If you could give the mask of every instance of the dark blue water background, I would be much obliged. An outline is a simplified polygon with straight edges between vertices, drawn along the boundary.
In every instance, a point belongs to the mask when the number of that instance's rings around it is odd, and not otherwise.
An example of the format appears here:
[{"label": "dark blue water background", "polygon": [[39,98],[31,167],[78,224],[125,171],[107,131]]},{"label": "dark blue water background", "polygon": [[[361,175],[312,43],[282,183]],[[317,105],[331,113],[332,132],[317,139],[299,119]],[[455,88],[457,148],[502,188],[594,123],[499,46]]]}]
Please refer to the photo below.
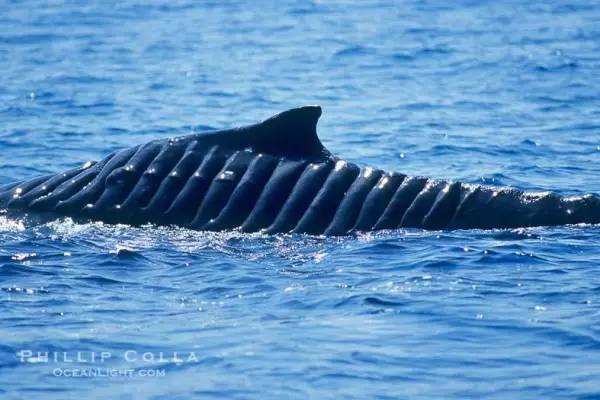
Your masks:
[{"label": "dark blue water background", "polygon": [[[0,227],[0,398],[8,398],[305,398],[532,398],[597,398],[600,392],[600,227],[585,226],[492,231],[429,232],[405,230],[341,238],[200,233],[182,229],[75,224],[67,219],[34,226],[2,217]],[[0,183],[66,169],[124,147],[153,139],[255,122],[287,108],[316,102],[325,109],[318,131],[327,148],[353,161],[410,173],[540,191],[553,188],[564,194],[600,192],[600,5],[596,2],[541,2],[417,1],[408,2],[274,1],[154,1],[148,4],[125,1],[5,1],[0,1]],[[112,354],[102,367],[135,369],[134,377],[55,377],[55,368],[89,367],[91,363],[16,357],[21,350]],[[172,360],[172,352],[194,353],[199,360]],[[163,377],[141,377],[137,372],[154,368],[164,371]],[[166,354],[167,360],[140,360],[143,352]],[[136,362],[123,359],[127,350],[138,353]]]}]

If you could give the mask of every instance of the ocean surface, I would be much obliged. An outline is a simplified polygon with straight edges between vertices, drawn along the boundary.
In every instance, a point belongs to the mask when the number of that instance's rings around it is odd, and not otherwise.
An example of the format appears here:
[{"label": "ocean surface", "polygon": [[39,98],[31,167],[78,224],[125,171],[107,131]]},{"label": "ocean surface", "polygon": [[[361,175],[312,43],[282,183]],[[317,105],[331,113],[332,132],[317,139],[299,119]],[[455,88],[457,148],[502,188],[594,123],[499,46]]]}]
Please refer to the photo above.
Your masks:
[{"label": "ocean surface", "polygon": [[[65,218],[40,225],[0,216],[0,399],[42,398],[47,399],[225,399],[399,399],[600,399],[600,225],[509,230],[436,232],[397,230],[341,238],[198,232],[168,227],[77,224]],[[0,1],[0,184],[74,167],[124,147],[154,139],[253,123],[296,105],[320,104],[324,111],[317,131],[329,150],[352,161],[413,174],[566,194],[600,193],[600,3],[588,1],[456,1],[451,5],[441,1],[151,1]]]}]

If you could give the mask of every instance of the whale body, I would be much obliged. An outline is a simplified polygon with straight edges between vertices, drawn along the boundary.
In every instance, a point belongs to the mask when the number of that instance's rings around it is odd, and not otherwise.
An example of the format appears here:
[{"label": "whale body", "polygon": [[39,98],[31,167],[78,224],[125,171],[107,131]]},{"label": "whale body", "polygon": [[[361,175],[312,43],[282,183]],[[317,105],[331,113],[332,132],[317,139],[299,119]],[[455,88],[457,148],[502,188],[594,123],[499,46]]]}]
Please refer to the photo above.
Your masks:
[{"label": "whale body", "polygon": [[512,188],[499,188],[433,179],[359,166],[336,157],[323,146],[317,135],[316,126],[321,113],[320,106],[305,106],[283,112],[255,125],[232,129],[158,140],[115,152],[97,162],[89,162],[78,168],[0,187],[0,208],[7,212],[42,213],[110,223],[175,225],[200,230],[216,231],[234,229],[250,232],[344,235],[352,232],[404,228],[421,228],[430,230],[510,228],[600,222],[600,199],[595,194],[568,198],[549,192],[538,194],[528,193]]}]

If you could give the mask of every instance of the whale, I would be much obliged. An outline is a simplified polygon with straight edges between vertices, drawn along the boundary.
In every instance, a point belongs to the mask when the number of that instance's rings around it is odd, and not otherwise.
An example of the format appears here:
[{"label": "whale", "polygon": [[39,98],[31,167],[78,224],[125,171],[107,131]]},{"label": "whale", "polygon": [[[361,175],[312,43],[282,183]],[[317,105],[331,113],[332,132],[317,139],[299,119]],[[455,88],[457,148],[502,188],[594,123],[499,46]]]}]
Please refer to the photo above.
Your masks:
[{"label": "whale", "polygon": [[510,187],[497,187],[410,175],[369,166],[361,166],[336,156],[324,147],[317,134],[317,123],[322,113],[320,106],[304,106],[282,112],[257,124],[230,129],[155,140],[117,151],[98,161],[91,161],[67,171],[15,182],[0,187],[0,208],[6,214],[41,214],[87,221],[101,221],[112,224],[142,224],[171,225],[206,231],[239,230],[243,232],[290,233],[317,235],[340,235],[389,229],[416,228],[429,230],[480,229],[502,229],[600,222],[600,198],[594,194],[566,197],[553,192],[533,193]]}]

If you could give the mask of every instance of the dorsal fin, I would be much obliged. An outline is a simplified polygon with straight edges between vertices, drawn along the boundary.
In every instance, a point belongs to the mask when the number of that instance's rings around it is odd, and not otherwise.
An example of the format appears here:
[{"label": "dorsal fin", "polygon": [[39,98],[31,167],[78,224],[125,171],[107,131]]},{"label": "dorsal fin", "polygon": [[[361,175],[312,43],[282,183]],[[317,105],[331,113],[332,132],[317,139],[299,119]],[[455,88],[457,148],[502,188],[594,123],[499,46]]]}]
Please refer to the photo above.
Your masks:
[{"label": "dorsal fin", "polygon": [[323,159],[331,156],[330,152],[324,148],[317,135],[316,126],[321,113],[321,106],[306,106],[287,110],[259,123],[248,126],[225,130],[196,134],[194,138],[212,146],[216,144],[235,149],[250,149],[256,152],[266,153],[279,157],[286,157],[294,159]]},{"label": "dorsal fin", "polygon": [[322,113],[321,106],[306,106],[288,110],[278,114],[260,123],[249,128],[249,134],[254,137],[251,146],[254,150],[271,154],[299,158],[317,157],[329,154],[320,141],[317,134],[316,128],[318,120]]}]

